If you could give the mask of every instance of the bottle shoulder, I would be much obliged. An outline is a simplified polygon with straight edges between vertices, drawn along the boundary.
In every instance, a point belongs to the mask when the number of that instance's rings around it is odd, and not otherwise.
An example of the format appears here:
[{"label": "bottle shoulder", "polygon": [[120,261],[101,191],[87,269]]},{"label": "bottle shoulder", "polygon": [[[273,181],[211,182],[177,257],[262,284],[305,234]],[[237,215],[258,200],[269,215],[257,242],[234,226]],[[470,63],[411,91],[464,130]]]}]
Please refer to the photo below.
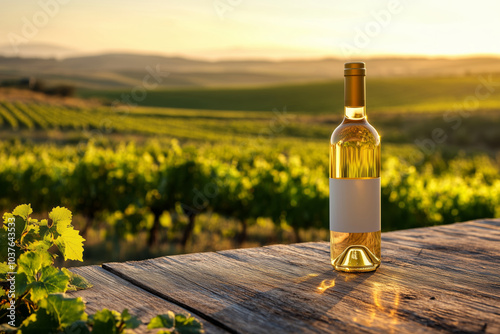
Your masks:
[{"label": "bottle shoulder", "polygon": [[331,144],[334,145],[340,144],[343,145],[349,145],[355,143],[362,143],[370,145],[379,146],[380,144],[380,137],[378,133],[374,127],[365,119],[359,120],[351,120],[344,118],[343,122],[334,130],[331,136]]}]

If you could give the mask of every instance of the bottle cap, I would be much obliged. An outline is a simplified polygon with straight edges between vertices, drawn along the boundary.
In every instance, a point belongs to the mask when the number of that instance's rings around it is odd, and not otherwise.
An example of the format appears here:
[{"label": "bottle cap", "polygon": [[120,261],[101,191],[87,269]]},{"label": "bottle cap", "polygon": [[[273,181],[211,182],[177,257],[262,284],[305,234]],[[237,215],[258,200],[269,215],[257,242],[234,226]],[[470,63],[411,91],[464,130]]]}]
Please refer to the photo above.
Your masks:
[{"label": "bottle cap", "polygon": [[364,76],[366,75],[366,71],[365,64],[364,62],[347,62],[349,63],[345,63],[344,70],[344,76]]}]

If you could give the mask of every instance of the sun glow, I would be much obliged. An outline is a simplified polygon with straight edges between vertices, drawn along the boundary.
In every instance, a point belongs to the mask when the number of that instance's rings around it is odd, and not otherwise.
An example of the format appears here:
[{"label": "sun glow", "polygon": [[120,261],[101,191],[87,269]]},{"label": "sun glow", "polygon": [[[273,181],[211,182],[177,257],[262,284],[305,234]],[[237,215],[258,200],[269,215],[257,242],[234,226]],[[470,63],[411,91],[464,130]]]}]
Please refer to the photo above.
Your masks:
[{"label": "sun glow", "polygon": [[[361,0],[354,6],[349,2],[327,1],[295,1],[292,5],[286,0],[242,2],[221,13],[211,2],[145,0],[140,2],[106,1],[89,0],[69,2],[50,13],[36,2],[12,1],[2,7],[4,15],[0,23],[0,30],[4,32],[0,38],[0,45],[10,44],[7,36],[18,35],[29,44],[34,43],[58,44],[84,52],[96,52],[126,50],[141,53],[158,53],[211,59],[218,58],[294,58],[366,56],[407,55],[440,56],[477,55],[500,55],[500,43],[491,42],[491,36],[500,35],[500,26],[496,23],[500,6],[498,2],[479,0],[472,5],[449,0],[439,2],[424,0],[411,2],[402,0],[380,2]],[[42,22],[32,22],[33,17],[48,17]],[[31,22],[30,29],[24,27],[26,20]],[[23,32],[31,31],[30,36],[23,36]]]}]

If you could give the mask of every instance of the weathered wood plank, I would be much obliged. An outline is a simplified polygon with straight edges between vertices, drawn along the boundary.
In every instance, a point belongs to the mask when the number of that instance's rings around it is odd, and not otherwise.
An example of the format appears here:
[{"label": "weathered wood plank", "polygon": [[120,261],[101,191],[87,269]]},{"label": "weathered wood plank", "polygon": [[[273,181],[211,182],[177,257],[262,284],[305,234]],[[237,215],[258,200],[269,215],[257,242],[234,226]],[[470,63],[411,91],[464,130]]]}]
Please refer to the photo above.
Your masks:
[{"label": "weathered wood plank", "polygon": [[492,247],[500,249],[500,245],[496,242],[500,236],[500,229],[494,229],[492,225],[484,225],[463,223],[456,224],[415,229],[413,229],[384,233],[383,235],[387,238],[393,235],[399,238],[406,236],[417,239],[428,240],[434,240],[433,243],[437,238],[441,241],[453,241],[464,236],[467,236],[472,244],[481,244],[484,242],[488,242],[493,241]]},{"label": "weathered wood plank", "polygon": [[[394,265],[393,260],[385,248],[384,259],[389,260],[389,266],[385,263],[374,275],[373,282],[366,281],[360,284],[371,283],[376,287],[381,287],[378,291],[374,290],[372,303],[377,305],[381,302],[388,302],[392,299],[398,305],[395,320],[405,324],[398,332],[409,332],[414,331],[406,325],[408,321],[413,321],[431,327],[426,331],[437,330],[442,330],[454,332],[478,332],[487,323],[495,324],[490,332],[494,333],[498,328],[498,309],[494,306],[496,302],[490,302],[485,310],[482,297],[476,297],[463,301],[465,294],[454,291],[461,288],[450,286],[454,281],[441,283],[439,275],[430,274],[426,267],[421,269],[403,262]],[[350,295],[370,304],[369,296],[359,291],[365,291],[365,288],[361,287],[350,292]],[[393,249],[398,254],[402,252],[397,249]],[[498,288],[496,293],[497,297],[500,292]],[[388,327],[387,331],[393,329]],[[477,307],[480,312],[476,312]]]},{"label": "weathered wood plank", "polygon": [[478,220],[470,221],[462,224],[469,224],[477,226],[485,227],[485,226],[489,228],[491,230],[500,230],[500,219],[481,219],[483,220]]},{"label": "weathered wood plank", "polygon": [[[105,270],[98,266],[88,266],[71,268],[71,271],[84,277],[92,283],[94,287],[84,290],[68,292],[68,294],[74,297],[82,297],[86,304],[86,312],[92,314],[99,310],[106,308],[120,312],[124,309],[127,308],[131,314],[138,316],[144,324],[148,322],[151,318],[159,314],[163,314],[170,310],[176,313],[190,314],[190,312],[172,303],[158,297],[136,286]],[[227,333],[227,331],[215,326],[203,319],[198,318],[203,324],[208,333]],[[137,333],[147,333],[147,325],[142,325],[134,331]]]},{"label": "weathered wood plank", "polygon": [[247,333],[292,332],[314,333],[321,332],[442,332],[500,332],[500,285],[498,269],[500,262],[497,249],[500,242],[499,221],[492,220],[485,224],[475,222],[387,233],[383,235],[383,265],[377,272],[365,274],[348,274],[334,272],[329,263],[329,247],[327,243],[308,243],[285,246],[280,245],[258,248],[176,256],[137,262],[105,264],[105,268],[162,297],[190,307],[205,317],[225,324],[235,332]]},{"label": "weathered wood plank", "polygon": [[[415,286],[417,287],[423,283],[418,275],[421,274],[421,271],[416,272],[417,276],[415,277],[415,273],[409,272],[406,268],[399,265],[394,269],[401,269],[400,273],[395,272],[392,268],[386,268],[385,264],[376,274],[383,274],[389,269],[389,274],[385,277],[377,277],[375,284],[383,284],[386,289],[394,288],[397,292],[399,290],[404,298],[412,300],[419,299],[424,299],[435,300],[436,293],[442,294],[442,289],[446,288],[449,289],[449,283],[441,286],[434,289],[432,285],[430,291],[426,291],[425,284],[419,297],[410,291],[413,291]],[[464,296],[460,295],[456,297],[459,300],[449,303],[453,311],[456,313],[458,301],[460,306],[460,299]],[[419,321],[425,321],[425,323],[433,323],[443,325],[447,325],[437,321],[431,321],[432,317],[427,319],[419,319]],[[440,282],[441,277],[434,275],[434,277],[425,278],[429,281]],[[399,277],[402,281],[392,287],[389,285],[394,283],[395,277],[397,273]],[[353,291],[349,294],[356,297],[356,291]],[[320,245],[325,246],[323,250],[327,254],[327,245]],[[291,247],[304,247],[304,245],[294,245]],[[498,310],[492,307],[489,311],[493,312]],[[479,302],[477,301],[467,301],[473,304]],[[411,278],[416,278],[413,281],[409,280]],[[450,291],[454,292],[453,287]],[[497,289],[497,297],[499,291]],[[398,254],[400,251],[397,248]],[[479,303],[483,302],[480,299]],[[455,318],[458,316],[455,313]],[[428,271],[426,267],[424,270]],[[423,272],[427,275],[427,272]],[[435,299],[429,299],[433,297]],[[360,295],[364,296],[365,294]]]}]

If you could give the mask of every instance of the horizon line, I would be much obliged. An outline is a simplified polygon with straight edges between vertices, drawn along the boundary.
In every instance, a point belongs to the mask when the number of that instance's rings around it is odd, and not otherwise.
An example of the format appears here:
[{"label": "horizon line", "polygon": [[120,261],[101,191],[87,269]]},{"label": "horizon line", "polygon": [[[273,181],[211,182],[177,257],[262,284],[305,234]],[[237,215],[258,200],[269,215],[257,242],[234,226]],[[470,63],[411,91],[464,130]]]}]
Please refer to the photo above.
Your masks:
[{"label": "horizon line", "polygon": [[452,54],[435,54],[431,55],[419,54],[382,54],[367,54],[349,58],[336,54],[328,54],[313,56],[292,56],[288,57],[278,56],[211,56],[199,57],[190,52],[169,53],[150,51],[145,51],[110,49],[110,50],[74,52],[68,52],[68,54],[59,56],[55,55],[22,55],[13,55],[4,53],[0,53],[0,58],[21,59],[31,59],[60,60],[111,55],[151,56],[169,58],[180,58],[188,60],[207,62],[246,61],[273,62],[302,61],[315,61],[328,60],[351,61],[354,59],[366,59],[370,60],[385,59],[393,59],[408,60],[413,59],[436,60],[444,59],[445,60],[452,60],[482,58],[496,58],[500,59],[500,54],[490,53]]}]

